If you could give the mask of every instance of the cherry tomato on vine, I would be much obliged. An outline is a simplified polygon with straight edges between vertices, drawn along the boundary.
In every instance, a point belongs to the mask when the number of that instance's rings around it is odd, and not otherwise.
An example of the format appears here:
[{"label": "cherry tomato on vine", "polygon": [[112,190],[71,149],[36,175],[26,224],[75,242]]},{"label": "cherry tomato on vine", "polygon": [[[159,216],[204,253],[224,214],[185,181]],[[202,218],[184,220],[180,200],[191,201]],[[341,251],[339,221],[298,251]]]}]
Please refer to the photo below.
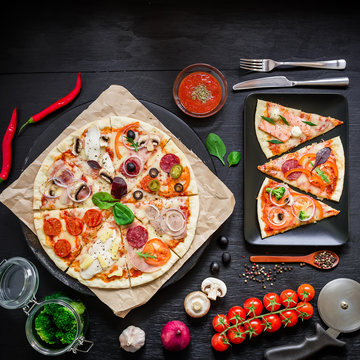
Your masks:
[{"label": "cherry tomato on vine", "polygon": [[263,301],[264,307],[270,312],[276,311],[280,308],[281,304],[281,300],[279,296],[275,293],[269,293],[264,296]]},{"label": "cherry tomato on vine", "polygon": [[242,307],[238,306],[235,306],[231,307],[228,313],[228,317],[231,324],[235,324],[244,321],[246,318],[246,314],[245,310]]},{"label": "cherry tomato on vine", "polygon": [[298,321],[298,316],[296,311],[294,310],[285,310],[280,313],[280,315],[281,321],[285,328],[286,327],[291,327],[295,325]]},{"label": "cherry tomato on vine", "polygon": [[313,306],[308,302],[299,302],[297,305],[297,307],[296,312],[298,313],[298,317],[302,319],[302,320],[306,320],[312,317],[314,312]]},{"label": "cherry tomato on vine", "polygon": [[222,352],[228,349],[229,345],[229,341],[226,335],[222,335],[219,333],[215,333],[217,334],[214,334],[211,340],[211,344],[213,348],[217,351]]},{"label": "cherry tomato on vine", "polygon": [[229,339],[231,343],[235,344],[239,344],[243,342],[246,338],[246,334],[244,328],[241,326],[237,326],[237,327],[229,329],[227,333]]},{"label": "cherry tomato on vine", "polygon": [[298,298],[297,294],[294,290],[288,289],[287,289],[283,291],[280,296],[281,302],[284,307],[294,307],[298,302]]},{"label": "cherry tomato on vine", "polygon": [[297,294],[300,300],[305,301],[310,301],[314,298],[315,294],[315,290],[312,285],[308,284],[301,284],[298,289],[297,292]]},{"label": "cherry tomato on vine", "polygon": [[263,329],[263,325],[260,319],[256,318],[257,319],[251,319],[247,322],[244,324],[244,328],[249,331],[248,334],[249,338],[255,337],[262,333]]},{"label": "cherry tomato on vine", "polygon": [[281,320],[277,314],[268,314],[270,315],[266,315],[263,317],[263,321],[264,331],[266,331],[272,333],[278,331],[281,327]]},{"label": "cherry tomato on vine", "polygon": [[213,327],[217,332],[221,332],[228,328],[231,325],[227,316],[223,314],[219,314],[215,316],[212,322]]},{"label": "cherry tomato on vine", "polygon": [[257,298],[253,297],[252,298],[248,298],[244,303],[244,308],[247,316],[252,317],[254,317],[260,315],[263,309],[263,305],[261,301]]}]

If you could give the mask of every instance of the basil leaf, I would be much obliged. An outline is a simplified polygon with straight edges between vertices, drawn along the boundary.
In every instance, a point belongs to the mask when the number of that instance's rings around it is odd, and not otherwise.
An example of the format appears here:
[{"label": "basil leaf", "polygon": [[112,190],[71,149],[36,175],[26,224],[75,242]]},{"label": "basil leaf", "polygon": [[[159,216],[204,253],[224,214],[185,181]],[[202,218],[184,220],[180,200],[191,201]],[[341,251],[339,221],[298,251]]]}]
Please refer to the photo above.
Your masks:
[{"label": "basil leaf", "polygon": [[311,172],[318,166],[325,163],[328,159],[331,153],[331,148],[327,147],[326,147],[317,152],[316,155],[316,160],[311,171]]},{"label": "basil leaf", "polygon": [[318,125],[311,122],[302,120],[304,121],[303,122],[309,125],[310,126],[316,126]]},{"label": "basil leaf", "polygon": [[289,126],[289,124],[285,117],[281,115],[279,115],[282,120],[285,124]]},{"label": "basil leaf", "polygon": [[92,197],[92,201],[94,204],[95,205],[101,209],[108,209],[115,205],[114,204],[118,202],[118,200],[113,198],[109,193],[105,192],[97,192],[99,193],[95,193]]},{"label": "basil leaf", "polygon": [[125,205],[121,203],[117,202],[113,207],[113,214],[115,221],[118,225],[126,225],[132,223],[134,220],[134,215],[130,208]]},{"label": "basil leaf", "polygon": [[274,125],[275,125],[275,121],[270,118],[265,116],[261,116],[263,119]]},{"label": "basil leaf", "polygon": [[240,161],[241,160],[241,156],[240,152],[236,151],[233,151],[229,153],[227,158],[229,166],[230,168],[233,165],[237,165]]},{"label": "basil leaf", "polygon": [[225,156],[226,152],[226,147],[224,143],[220,137],[214,133],[209,133],[206,139],[205,144],[206,147],[210,155],[217,157],[222,163],[224,166],[225,164],[223,157]]},{"label": "basil leaf", "polygon": [[282,144],[283,142],[279,140],[273,139],[272,140],[268,140],[268,142],[276,144]]}]

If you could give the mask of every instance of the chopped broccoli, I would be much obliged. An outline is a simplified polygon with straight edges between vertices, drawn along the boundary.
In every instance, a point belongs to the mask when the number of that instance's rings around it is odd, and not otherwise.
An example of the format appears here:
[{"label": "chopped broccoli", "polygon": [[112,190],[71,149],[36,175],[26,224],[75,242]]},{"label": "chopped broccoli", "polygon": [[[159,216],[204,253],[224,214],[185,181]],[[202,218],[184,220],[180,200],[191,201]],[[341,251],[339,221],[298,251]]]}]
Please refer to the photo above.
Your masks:
[{"label": "chopped broccoli", "polygon": [[62,306],[56,310],[53,315],[53,319],[55,326],[61,330],[69,330],[76,326],[76,320],[73,313],[68,309]]},{"label": "chopped broccoli", "polygon": [[[59,345],[69,344],[73,342],[76,336],[77,326],[76,320],[74,314],[67,308],[58,304],[45,304],[41,312],[39,312],[35,319],[35,329],[41,340],[48,344]],[[86,309],[84,304],[80,301],[72,301],[61,292],[45,297],[46,300],[57,299],[62,299],[67,300],[80,316],[83,317]]]},{"label": "chopped broccoli", "polygon": [[272,195],[275,196],[276,200],[280,200],[283,196],[285,192],[285,188],[281,186],[281,187],[276,188],[272,189],[270,188],[266,188],[266,191]]},{"label": "chopped broccoli", "polygon": [[309,217],[309,216],[305,211],[301,210],[299,214],[299,219],[303,221],[308,219]]}]

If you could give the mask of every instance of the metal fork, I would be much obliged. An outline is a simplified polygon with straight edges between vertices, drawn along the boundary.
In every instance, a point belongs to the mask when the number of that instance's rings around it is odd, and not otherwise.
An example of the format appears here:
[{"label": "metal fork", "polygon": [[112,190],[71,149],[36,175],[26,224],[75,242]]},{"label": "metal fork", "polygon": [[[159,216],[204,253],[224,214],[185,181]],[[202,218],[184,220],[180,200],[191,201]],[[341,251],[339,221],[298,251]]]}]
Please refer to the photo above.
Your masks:
[{"label": "metal fork", "polygon": [[344,59],[324,61],[300,62],[285,62],[275,61],[271,59],[246,59],[242,58],[240,61],[240,68],[247,70],[262,72],[268,72],[272,70],[276,67],[284,65],[293,66],[309,67],[313,68],[332,69],[340,70],[341,69],[345,69],[346,65],[346,61]]}]

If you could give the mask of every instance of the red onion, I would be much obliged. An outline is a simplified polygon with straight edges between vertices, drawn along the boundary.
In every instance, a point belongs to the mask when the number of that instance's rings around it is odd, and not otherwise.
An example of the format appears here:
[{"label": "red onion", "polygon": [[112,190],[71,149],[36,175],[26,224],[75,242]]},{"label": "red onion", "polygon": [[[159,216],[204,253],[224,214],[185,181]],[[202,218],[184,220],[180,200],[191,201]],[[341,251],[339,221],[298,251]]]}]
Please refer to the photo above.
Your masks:
[{"label": "red onion", "polygon": [[161,332],[161,340],[164,348],[170,351],[180,351],[184,349],[189,345],[191,337],[190,332],[187,326],[183,322],[176,320],[174,320],[167,323],[163,328]]}]

